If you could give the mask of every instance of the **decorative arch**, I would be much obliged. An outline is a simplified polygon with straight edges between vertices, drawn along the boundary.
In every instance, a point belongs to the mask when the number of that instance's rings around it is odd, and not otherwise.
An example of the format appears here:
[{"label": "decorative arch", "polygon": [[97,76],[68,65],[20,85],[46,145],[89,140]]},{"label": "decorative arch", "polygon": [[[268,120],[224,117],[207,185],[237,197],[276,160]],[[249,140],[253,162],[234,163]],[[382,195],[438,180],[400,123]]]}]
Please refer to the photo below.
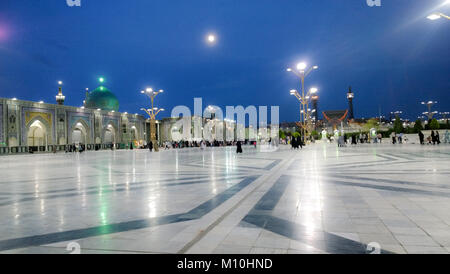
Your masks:
[{"label": "decorative arch", "polygon": [[134,141],[139,140],[139,136],[137,127],[135,127],[137,126],[132,124],[131,126],[130,124],[130,137],[132,141]]},{"label": "decorative arch", "polygon": [[93,143],[92,142],[91,137],[91,129],[89,125],[84,119],[80,118],[73,123],[70,129],[69,136],[69,143],[73,143],[73,132],[77,130],[80,130],[84,136],[85,142],[87,144]]},{"label": "decorative arch", "polygon": [[32,129],[33,125],[40,124],[42,125],[46,135],[46,145],[53,144],[52,135],[52,126],[51,121],[49,122],[46,118],[38,114],[33,116],[33,118],[28,121],[27,122],[25,127],[24,136],[27,146],[28,144],[28,137],[30,133],[30,130],[34,130],[36,129]]},{"label": "decorative arch", "polygon": [[[118,130],[115,126],[113,122],[112,123],[111,121],[107,123],[102,130],[102,137],[103,143],[108,143],[112,142],[113,143],[117,143],[118,134]],[[109,134],[111,134],[111,141],[110,139]]]}]

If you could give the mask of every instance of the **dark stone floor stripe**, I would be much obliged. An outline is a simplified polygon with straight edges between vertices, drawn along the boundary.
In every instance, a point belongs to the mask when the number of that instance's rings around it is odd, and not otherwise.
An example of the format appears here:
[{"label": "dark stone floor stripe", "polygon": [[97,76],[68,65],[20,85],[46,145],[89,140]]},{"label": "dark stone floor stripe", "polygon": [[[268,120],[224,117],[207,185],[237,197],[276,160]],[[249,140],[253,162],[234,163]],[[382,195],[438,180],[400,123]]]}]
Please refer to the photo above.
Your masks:
[{"label": "dark stone floor stripe", "polygon": [[[323,231],[318,231],[318,233],[324,233],[324,240],[314,239],[310,235],[307,228],[302,225],[272,216],[266,215],[247,215],[242,221],[249,223],[282,236],[301,242],[320,250],[334,254],[367,254],[367,245],[330,233]],[[380,252],[385,254],[390,252],[383,250]]]},{"label": "dark stone floor stripe", "polygon": [[[0,203],[0,206],[4,206],[22,202],[27,202],[36,200],[47,199],[64,198],[78,196],[83,194],[92,195],[96,195],[101,192],[98,190],[92,190],[94,191],[89,191],[81,193],[72,193],[60,194],[50,195],[42,197],[30,197],[22,198],[12,201]],[[124,187],[115,189],[106,189],[101,191],[102,194],[111,193],[121,192],[126,191],[133,191],[150,187],[150,186],[146,185],[142,186],[135,186],[142,183],[132,183],[128,188]],[[185,185],[196,184],[206,183],[210,182],[210,178],[207,179],[194,181],[195,182],[185,182],[161,185],[160,187]],[[221,180],[236,179],[240,179],[244,177],[229,177],[225,179],[218,179]]]},{"label": "dark stone floor stripe", "polygon": [[274,208],[278,203],[281,197],[285,191],[287,186],[289,183],[290,177],[285,176],[281,176],[271,188],[270,190],[266,192],[264,196],[260,199],[256,205],[254,206],[253,211],[258,211],[262,210],[267,211],[273,210]]},{"label": "dark stone floor stripe", "polygon": [[260,176],[251,176],[244,179],[244,180],[221,193],[186,213],[182,216],[191,219],[195,219],[200,218],[204,215],[211,211],[226,201],[247,186],[257,179]]},{"label": "dark stone floor stripe", "polygon": [[348,176],[337,174],[335,174],[330,177],[334,178],[338,177],[344,179],[353,179],[361,181],[370,181],[384,183],[396,184],[405,185],[410,185],[426,187],[450,189],[450,185],[439,184],[425,183],[402,181],[387,179],[381,179],[365,177],[353,176]]},{"label": "dark stone floor stripe", "polygon": [[246,178],[239,183],[233,186],[209,200],[186,213],[157,217],[146,219],[136,220],[87,228],[61,232],[5,240],[0,241],[0,251],[22,248],[26,247],[44,245],[66,241],[68,241],[97,236],[122,232],[162,225],[192,220],[200,218],[213,210],[244,188],[256,180],[260,176],[251,176]]},{"label": "dark stone floor stripe", "polygon": [[273,160],[275,161],[263,168],[265,170],[270,170],[276,166],[280,163],[281,163],[282,160],[280,159],[276,159],[278,160]]},{"label": "dark stone floor stripe", "polygon": [[435,191],[420,190],[395,187],[391,186],[384,186],[369,184],[361,183],[357,183],[342,181],[333,180],[328,182],[329,183],[337,184],[341,185],[350,186],[356,186],[366,188],[370,188],[379,190],[383,190],[399,192],[407,194],[412,194],[427,195],[445,197],[450,197],[450,193]]},{"label": "dark stone floor stripe", "polygon": [[[317,233],[324,233],[324,239],[315,239],[311,237],[311,233],[305,226],[269,215],[278,203],[280,199],[292,179],[297,177],[294,176],[282,175],[275,183],[267,193],[257,202],[253,208],[241,221],[245,222],[291,239],[299,241],[323,251],[336,254],[365,254],[367,247],[365,244],[332,234],[325,231],[317,231]],[[390,253],[386,251],[382,251],[382,253]]]},{"label": "dark stone floor stripe", "polygon": [[147,219],[130,221],[82,229],[39,235],[0,241],[0,251],[22,248],[33,246],[45,245],[55,243],[74,240],[91,237],[139,229],[146,228],[154,226],[186,221],[186,219],[180,219],[181,214],[172,215]]}]

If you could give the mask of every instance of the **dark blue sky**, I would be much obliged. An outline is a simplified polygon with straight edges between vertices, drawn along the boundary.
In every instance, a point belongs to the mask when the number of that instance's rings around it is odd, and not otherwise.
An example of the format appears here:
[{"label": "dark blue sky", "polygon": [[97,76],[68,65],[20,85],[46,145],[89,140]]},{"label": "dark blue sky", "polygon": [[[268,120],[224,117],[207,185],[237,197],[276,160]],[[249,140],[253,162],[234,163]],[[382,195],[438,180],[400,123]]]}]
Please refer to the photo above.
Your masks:
[{"label": "dark blue sky", "polygon": [[[429,21],[424,17],[445,0],[382,0],[382,7],[368,7],[365,0],[191,0],[120,0],[81,0],[82,7],[68,7],[65,0],[32,1],[28,0],[1,0],[0,5],[0,97],[15,97],[26,100],[42,100],[53,103],[57,90],[56,81],[63,80],[67,105],[81,106],[84,95],[84,88],[96,88],[98,76],[105,76],[107,85],[119,98],[121,111],[138,112],[145,101],[139,90],[147,86],[166,90],[157,99],[158,105],[168,110],[163,116],[169,115],[172,107],[182,104],[193,108],[193,97],[203,97],[204,105],[280,105],[280,121],[298,120],[298,103],[289,93],[290,88],[298,88],[297,78],[284,70],[302,60],[321,67],[307,78],[307,86],[317,86],[320,90],[319,109],[343,109],[347,107],[345,95],[350,84],[355,92],[355,113],[357,117],[376,116],[380,107],[383,114],[395,110],[401,110],[410,118],[416,118],[424,109],[418,101],[433,99],[439,101],[437,111],[450,111],[450,20]],[[220,40],[213,48],[205,43],[205,36],[210,32],[215,32]],[[450,14],[450,5],[439,10]]]}]

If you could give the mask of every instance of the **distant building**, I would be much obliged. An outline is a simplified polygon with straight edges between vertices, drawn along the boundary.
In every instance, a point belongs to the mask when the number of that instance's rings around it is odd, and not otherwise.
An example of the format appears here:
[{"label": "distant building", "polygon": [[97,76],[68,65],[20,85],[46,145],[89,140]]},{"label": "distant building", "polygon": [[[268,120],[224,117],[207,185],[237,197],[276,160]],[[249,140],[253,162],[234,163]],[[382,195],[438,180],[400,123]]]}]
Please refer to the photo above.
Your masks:
[{"label": "distant building", "polygon": [[66,144],[81,143],[86,144],[86,149],[92,149],[96,147],[105,148],[112,146],[128,145],[132,142],[143,143],[146,139],[146,120],[142,115],[123,113],[118,112],[119,104],[115,95],[105,87],[101,86],[89,94],[84,107],[64,106],[65,97],[60,86],[56,98],[57,104],[53,104],[12,99],[0,98],[0,153],[28,152],[30,149],[34,151],[64,150]]},{"label": "distant building", "polygon": [[348,115],[348,110],[332,110],[328,111],[322,111],[324,119],[322,125],[323,127],[328,128],[328,132],[333,131],[341,127],[346,127],[348,123],[347,117]]}]

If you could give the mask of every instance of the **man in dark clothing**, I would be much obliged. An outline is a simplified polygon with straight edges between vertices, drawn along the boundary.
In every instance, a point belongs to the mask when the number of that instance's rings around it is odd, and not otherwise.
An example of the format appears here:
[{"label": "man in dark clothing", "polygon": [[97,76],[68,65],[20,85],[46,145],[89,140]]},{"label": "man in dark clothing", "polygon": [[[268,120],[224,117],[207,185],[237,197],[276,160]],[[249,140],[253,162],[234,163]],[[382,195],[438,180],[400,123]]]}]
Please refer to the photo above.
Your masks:
[{"label": "man in dark clothing", "polygon": [[300,149],[302,149],[303,145],[303,142],[300,135],[299,137],[298,135],[297,140],[297,149],[299,145]]},{"label": "man in dark clothing", "polygon": [[437,144],[439,145],[440,143],[440,138],[439,131],[436,131],[436,136],[435,136]]},{"label": "man in dark clothing", "polygon": [[431,131],[431,137],[433,145],[437,144],[436,143],[436,137],[434,131]]}]

